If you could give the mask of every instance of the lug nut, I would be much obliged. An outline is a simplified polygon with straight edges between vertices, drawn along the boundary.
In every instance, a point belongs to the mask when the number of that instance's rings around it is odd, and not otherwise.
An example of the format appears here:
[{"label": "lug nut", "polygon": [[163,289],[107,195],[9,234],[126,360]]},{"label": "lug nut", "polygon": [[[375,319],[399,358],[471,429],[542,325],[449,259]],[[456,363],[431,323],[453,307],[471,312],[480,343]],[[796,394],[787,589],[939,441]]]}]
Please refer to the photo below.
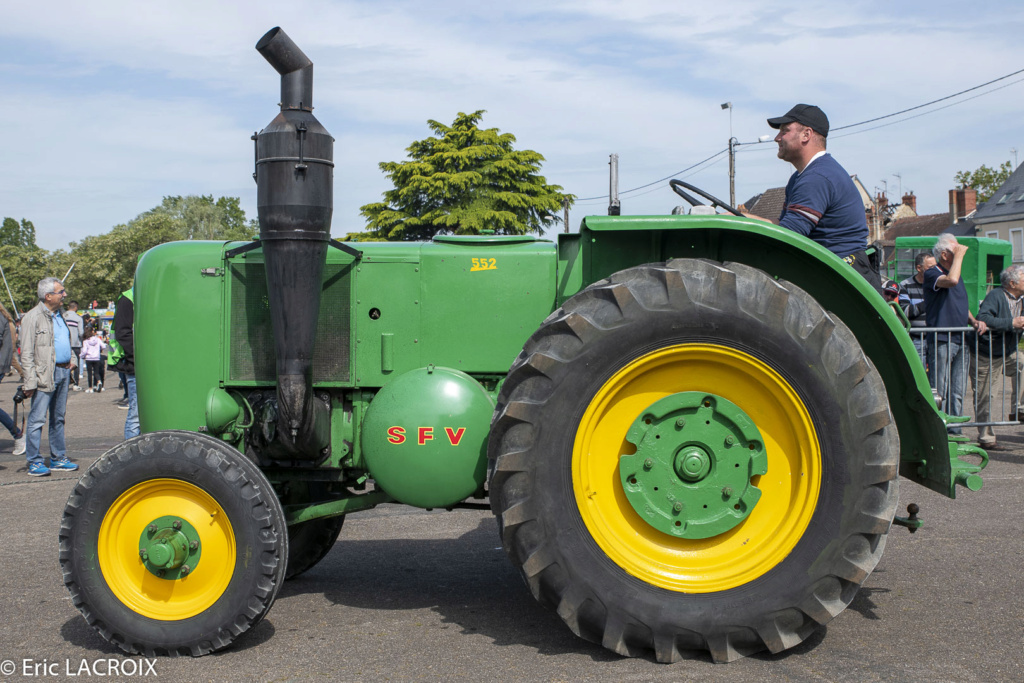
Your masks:
[{"label": "lug nut", "polygon": [[733,493],[733,491],[731,487],[725,486],[722,490],[722,494],[723,498],[727,499],[731,497]]},{"label": "lug nut", "polygon": [[681,512],[683,508],[683,504],[680,502],[676,502],[673,506],[673,510],[678,513],[679,512]]},{"label": "lug nut", "polygon": [[186,576],[190,573],[191,569],[188,565],[184,565],[181,567],[180,574],[182,576]]},{"label": "lug nut", "polygon": [[734,437],[730,435],[725,437],[725,444],[726,446],[730,446],[734,445],[735,441]]},{"label": "lug nut", "polygon": [[191,541],[189,545],[190,550],[194,551],[198,549],[199,545],[198,541]]},{"label": "lug nut", "polygon": [[678,429],[682,429],[685,425],[685,419],[681,417],[676,420],[675,424]]},{"label": "lug nut", "polygon": [[162,578],[165,574],[165,570],[163,569],[158,569],[156,573],[157,576]]},{"label": "lug nut", "polygon": [[648,470],[652,469],[654,464],[654,462],[652,458],[647,458],[644,462],[644,468]]},{"label": "lug nut", "polygon": [[140,552],[140,558],[144,561],[148,560],[148,553],[145,549],[141,549]]},{"label": "lug nut", "polygon": [[180,520],[176,520],[172,523],[172,527],[176,530],[180,530],[182,526],[182,524]]},{"label": "lug nut", "polygon": [[156,525],[155,524],[151,524],[147,527],[147,531],[152,534],[152,533],[156,533],[157,529],[158,530]]}]

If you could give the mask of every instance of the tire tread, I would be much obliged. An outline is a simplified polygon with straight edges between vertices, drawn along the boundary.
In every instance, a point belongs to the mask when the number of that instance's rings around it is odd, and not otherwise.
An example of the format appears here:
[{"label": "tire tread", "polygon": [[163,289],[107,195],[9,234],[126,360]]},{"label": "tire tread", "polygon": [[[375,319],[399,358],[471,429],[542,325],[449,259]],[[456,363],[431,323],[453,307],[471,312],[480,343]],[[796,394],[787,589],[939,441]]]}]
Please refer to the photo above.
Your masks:
[{"label": "tire tread", "polygon": [[[190,432],[167,431],[143,435],[119,444],[95,461],[82,476],[69,497],[62,519],[59,536],[59,561],[64,582],[70,593],[73,604],[87,621],[104,639],[130,655],[157,656],[201,656],[227,647],[239,636],[255,627],[270,609],[282,584],[282,571],[287,555],[287,539],[273,527],[283,528],[284,517],[279,501],[261,472],[240,454],[238,458],[230,461],[211,447],[203,456],[203,450],[196,440],[204,440],[218,447],[228,447],[216,439]],[[261,530],[262,550],[260,556],[263,573],[256,589],[247,602],[245,611],[217,630],[213,637],[170,649],[128,639],[125,634],[96,616],[90,604],[89,596],[76,579],[76,558],[73,546],[77,523],[90,492],[101,479],[115,475],[119,469],[136,458],[144,458],[158,452],[166,456],[176,453],[189,460],[205,459],[206,463],[238,491],[239,497],[249,503],[252,518],[264,524]],[[184,446],[177,448],[172,444],[186,441]]]},{"label": "tire tread", "polygon": [[[681,650],[701,647],[716,661],[731,661],[763,649],[779,652],[794,646],[843,611],[877,563],[898,501],[898,438],[881,379],[849,328],[798,287],[743,264],[684,259],[676,260],[629,269],[588,287],[555,311],[528,342],[510,370],[499,398],[488,450],[491,458],[491,506],[498,518],[504,547],[540,602],[557,606],[557,612],[573,632],[628,657],[651,651],[658,661],[673,662],[682,657]],[[548,546],[538,546],[537,513],[530,505],[531,472],[535,458],[546,457],[532,450],[538,434],[538,419],[553,391],[588,344],[608,330],[629,324],[643,311],[714,309],[760,324],[780,320],[790,337],[816,350],[828,381],[847,397],[857,433],[849,436],[864,443],[864,465],[856,485],[864,488],[857,504],[857,521],[848,537],[838,540],[837,554],[828,574],[809,588],[801,603],[752,625],[739,624],[702,631],[671,626],[646,624],[619,611],[611,612],[593,590],[564,578],[559,554]]]}]

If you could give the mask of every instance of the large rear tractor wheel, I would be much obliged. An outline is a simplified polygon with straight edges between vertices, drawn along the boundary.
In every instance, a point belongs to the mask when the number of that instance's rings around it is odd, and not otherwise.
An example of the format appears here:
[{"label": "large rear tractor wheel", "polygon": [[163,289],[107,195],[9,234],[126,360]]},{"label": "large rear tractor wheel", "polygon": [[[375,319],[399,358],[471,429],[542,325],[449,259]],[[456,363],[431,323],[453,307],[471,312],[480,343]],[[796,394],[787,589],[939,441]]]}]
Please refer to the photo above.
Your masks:
[{"label": "large rear tractor wheel", "polygon": [[898,500],[898,439],[882,380],[849,329],[800,288],[742,264],[681,259],[625,270],[575,295],[541,325],[512,367],[499,398],[489,444],[493,472],[489,490],[505,548],[538,600],[553,607],[575,633],[625,656],[653,653],[660,662],[677,661],[684,651],[707,650],[715,661],[729,661],[765,649],[776,653],[795,646],[842,611],[880,559]]},{"label": "large rear tractor wheel", "polygon": [[74,604],[87,620],[104,638],[130,654],[199,656],[223,648],[256,625],[269,610],[282,583],[288,554],[287,537],[282,507],[264,475],[247,457],[214,437],[183,431],[164,431],[137,437],[112,448],[86,471],[67,501],[60,533],[60,565]]}]

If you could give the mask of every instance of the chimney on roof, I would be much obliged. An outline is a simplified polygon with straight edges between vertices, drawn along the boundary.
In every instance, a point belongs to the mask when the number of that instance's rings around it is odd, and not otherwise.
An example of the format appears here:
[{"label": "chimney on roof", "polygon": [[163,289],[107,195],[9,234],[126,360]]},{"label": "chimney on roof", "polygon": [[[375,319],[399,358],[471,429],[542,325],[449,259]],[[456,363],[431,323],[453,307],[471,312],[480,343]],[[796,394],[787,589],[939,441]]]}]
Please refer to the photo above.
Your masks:
[{"label": "chimney on roof", "polygon": [[916,213],[916,197],[912,191],[903,195],[902,200],[902,204],[906,205]]},{"label": "chimney on roof", "polygon": [[969,187],[951,190],[949,192],[949,213],[951,222],[956,223],[974,211],[977,206],[977,191]]}]

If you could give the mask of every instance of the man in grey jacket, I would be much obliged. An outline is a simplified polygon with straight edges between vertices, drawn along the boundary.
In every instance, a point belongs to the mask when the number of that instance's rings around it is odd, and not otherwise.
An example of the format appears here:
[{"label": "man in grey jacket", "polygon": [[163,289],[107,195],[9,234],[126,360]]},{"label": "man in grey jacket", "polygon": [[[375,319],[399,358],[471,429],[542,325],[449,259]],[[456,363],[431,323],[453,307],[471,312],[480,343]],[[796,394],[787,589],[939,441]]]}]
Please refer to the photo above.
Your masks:
[{"label": "man in grey jacket", "polygon": [[[1021,332],[1024,328],[1024,316],[1022,312],[1022,296],[1024,292],[1024,265],[1011,265],[1000,273],[1001,286],[990,291],[980,305],[977,319],[986,323],[991,333],[978,336],[977,355],[971,355],[970,376],[973,382],[977,402],[976,421],[982,423],[990,421],[993,378],[1001,374],[1010,380],[1011,392],[1007,405],[1011,420],[1016,420],[1020,401],[1020,378],[1024,365],[1024,361],[1018,348]],[[979,443],[983,449],[1002,450],[996,439],[992,426],[979,426]]]},{"label": "man in grey jacket", "polygon": [[[29,476],[48,476],[51,470],[74,471],[79,467],[67,458],[64,429],[67,396],[70,382],[72,354],[70,332],[60,312],[63,301],[67,293],[62,282],[56,278],[48,277],[39,281],[37,288],[39,304],[25,315],[21,324],[21,363],[25,374],[24,393],[31,401],[27,424],[26,456]],[[47,413],[49,413],[49,430],[50,466],[46,465],[40,453],[41,435]]]}]

